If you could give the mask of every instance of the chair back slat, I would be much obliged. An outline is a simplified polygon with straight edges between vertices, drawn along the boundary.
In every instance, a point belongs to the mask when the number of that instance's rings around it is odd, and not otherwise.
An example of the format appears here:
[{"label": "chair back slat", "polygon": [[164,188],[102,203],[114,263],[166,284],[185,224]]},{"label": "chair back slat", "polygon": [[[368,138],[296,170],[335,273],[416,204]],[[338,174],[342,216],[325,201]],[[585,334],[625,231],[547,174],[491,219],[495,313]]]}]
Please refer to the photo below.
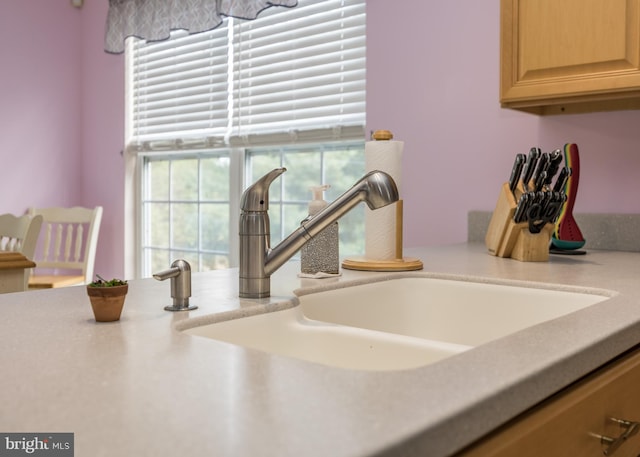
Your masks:
[{"label": "chair back slat", "polygon": [[[37,241],[41,229],[43,217],[39,215],[32,217],[28,215],[18,216],[11,214],[0,214],[0,251],[12,251],[21,253],[30,260],[33,260]],[[24,290],[26,290],[27,284],[31,269],[25,270],[24,283]]]},{"label": "chair back slat", "polygon": [[18,238],[0,235],[0,251],[11,252],[21,252],[22,246],[22,241]]},{"label": "chair back slat", "polygon": [[46,223],[45,225],[43,246],[42,253],[43,253],[41,259],[43,261],[48,261],[49,259],[48,255],[49,256],[51,241],[51,233],[52,229],[51,224]]},{"label": "chair back slat", "polygon": [[60,253],[62,246],[62,232],[63,228],[61,225],[57,225],[59,226],[56,226],[56,234],[54,248],[53,253],[52,253],[54,261],[60,261]]},{"label": "chair back slat", "polygon": [[84,235],[84,225],[77,225],[76,228],[75,245],[73,261],[79,261],[82,257],[82,251]]},{"label": "chair back slat", "polygon": [[92,282],[98,234],[102,215],[102,207],[90,208],[74,207],[72,208],[33,208],[29,210],[30,214],[39,214],[43,216],[46,228],[42,242],[42,250],[37,252],[35,260],[37,265],[37,269],[44,269],[62,272],[60,274],[69,274],[68,270],[78,270],[84,278],[84,283]]},{"label": "chair back slat", "polygon": [[71,262],[71,254],[73,235],[73,224],[66,224],[66,236],[64,246],[64,255],[63,262]]}]

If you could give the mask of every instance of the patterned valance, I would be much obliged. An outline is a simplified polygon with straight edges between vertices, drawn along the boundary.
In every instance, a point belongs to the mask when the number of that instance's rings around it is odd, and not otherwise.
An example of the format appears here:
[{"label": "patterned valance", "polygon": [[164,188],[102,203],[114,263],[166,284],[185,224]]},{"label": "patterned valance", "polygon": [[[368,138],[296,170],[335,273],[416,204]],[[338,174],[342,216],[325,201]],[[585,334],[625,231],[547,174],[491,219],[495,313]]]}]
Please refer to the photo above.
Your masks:
[{"label": "patterned valance", "polygon": [[265,9],[274,6],[293,7],[297,5],[297,0],[136,0],[109,0],[109,7],[106,25],[105,40],[105,51],[111,53],[120,53],[124,52],[126,38],[133,36],[151,41],[158,41],[168,39],[172,30],[185,30],[192,34],[213,29],[219,26],[225,17],[231,17],[249,20],[256,19],[259,13]]}]

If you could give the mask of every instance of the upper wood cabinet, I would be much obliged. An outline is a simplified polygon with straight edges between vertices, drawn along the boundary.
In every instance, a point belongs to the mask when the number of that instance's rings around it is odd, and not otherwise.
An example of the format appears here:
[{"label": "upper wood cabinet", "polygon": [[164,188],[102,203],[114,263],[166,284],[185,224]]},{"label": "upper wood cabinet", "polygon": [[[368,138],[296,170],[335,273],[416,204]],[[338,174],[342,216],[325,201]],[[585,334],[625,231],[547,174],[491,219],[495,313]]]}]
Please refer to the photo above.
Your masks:
[{"label": "upper wood cabinet", "polygon": [[640,109],[640,0],[501,0],[501,77],[500,100],[503,107],[513,108],[540,114],[553,114],[626,109]]}]

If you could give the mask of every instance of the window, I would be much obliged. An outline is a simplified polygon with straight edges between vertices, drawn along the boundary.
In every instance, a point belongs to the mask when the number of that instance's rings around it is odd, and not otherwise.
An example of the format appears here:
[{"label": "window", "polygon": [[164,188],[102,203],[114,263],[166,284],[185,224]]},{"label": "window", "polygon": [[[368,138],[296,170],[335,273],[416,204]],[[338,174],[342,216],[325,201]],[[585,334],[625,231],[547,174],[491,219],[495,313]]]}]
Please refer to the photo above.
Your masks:
[{"label": "window", "polygon": [[145,274],[164,269],[174,260],[180,258],[187,260],[194,271],[229,267],[229,207],[229,155],[223,151],[216,153],[205,152],[154,157],[146,157],[143,161],[142,219],[145,228],[141,244]]},{"label": "window", "polygon": [[[246,158],[248,177],[247,182],[252,182],[276,167],[285,166],[288,171],[279,177],[270,188],[269,214],[271,225],[271,240],[273,246],[295,229],[308,214],[308,204],[312,196],[309,187],[327,183],[332,186],[326,191],[325,200],[332,201],[349,188],[363,176],[365,167],[362,142],[343,143],[337,144],[327,144],[320,147],[316,145],[303,145],[273,148],[248,149]],[[338,224],[345,227],[340,236],[340,253],[345,254],[361,254],[364,250],[364,206],[361,205],[342,218]]]},{"label": "window", "polygon": [[[365,70],[365,1],[301,0],[296,8],[284,11],[271,8],[254,21],[228,21],[213,31],[192,35],[177,32],[169,41],[154,43],[130,42],[127,49],[127,136],[129,199],[137,224],[128,227],[137,253],[135,264],[126,268],[137,276],[146,276],[169,265],[174,259],[183,258],[197,271],[238,265],[237,239],[238,203],[243,188],[274,167],[286,166],[289,170],[272,185],[270,208],[273,245],[295,228],[306,215],[310,185],[332,184],[325,199],[333,200],[364,174]],[[341,254],[348,255],[363,252],[364,210],[341,221]]]}]

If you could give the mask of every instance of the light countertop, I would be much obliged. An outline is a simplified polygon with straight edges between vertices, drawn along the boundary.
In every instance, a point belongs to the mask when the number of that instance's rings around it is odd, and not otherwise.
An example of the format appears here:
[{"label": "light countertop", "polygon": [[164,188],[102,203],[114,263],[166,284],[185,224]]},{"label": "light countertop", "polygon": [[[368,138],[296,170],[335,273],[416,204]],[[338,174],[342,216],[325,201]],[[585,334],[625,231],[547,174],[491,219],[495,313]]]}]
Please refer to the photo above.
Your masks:
[{"label": "light countertop", "polygon": [[268,354],[178,332],[174,327],[180,321],[222,313],[226,317],[254,312],[264,306],[275,308],[288,305],[295,289],[385,275],[344,270],[340,280],[302,280],[296,277],[299,265],[290,262],[272,277],[272,298],[263,300],[237,299],[237,269],[192,274],[192,302],[199,310],[173,314],[162,309],[171,302],[168,283],[148,279],[131,281],[121,321],[95,324],[84,286],[0,295],[2,345],[0,349],[0,432],[74,432],[76,456],[299,456],[445,456],[453,453],[577,379],[640,342],[640,253],[589,251],[586,256],[552,256],[549,262],[531,263],[489,256],[481,242],[406,250],[406,254],[423,260],[425,274],[442,273],[613,290],[613,297],[591,307],[514,334],[422,368],[391,372],[350,371]]}]

